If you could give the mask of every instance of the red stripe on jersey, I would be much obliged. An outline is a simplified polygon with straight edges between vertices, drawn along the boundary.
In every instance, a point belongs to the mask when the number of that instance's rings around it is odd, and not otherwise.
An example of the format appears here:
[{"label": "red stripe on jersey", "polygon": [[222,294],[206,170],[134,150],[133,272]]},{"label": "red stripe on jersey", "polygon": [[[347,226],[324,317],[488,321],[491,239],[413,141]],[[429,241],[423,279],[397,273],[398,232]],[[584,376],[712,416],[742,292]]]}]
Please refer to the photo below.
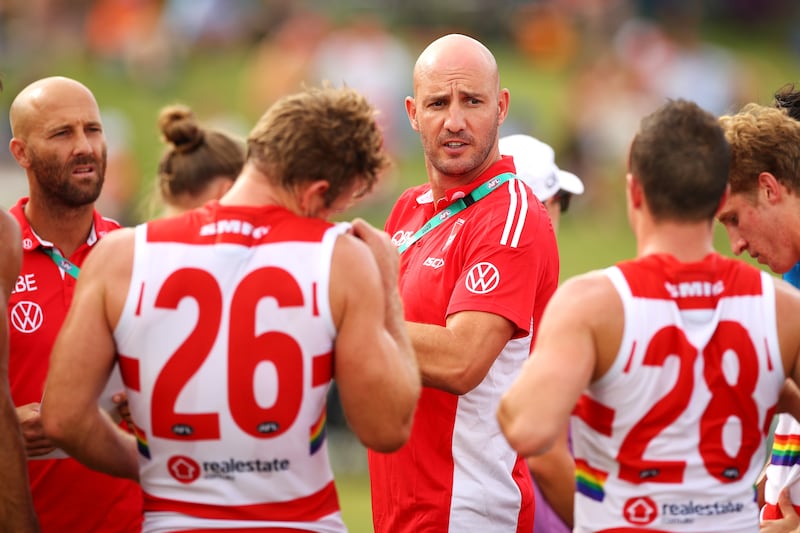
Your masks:
[{"label": "red stripe on jersey", "polygon": [[649,529],[643,530],[642,528],[630,527],[623,527],[619,528],[612,528],[608,529],[600,530],[596,533],[642,533],[642,531],[646,531],[648,533],[670,533],[669,531],[663,530]]},{"label": "red stripe on jersey", "polygon": [[140,368],[138,359],[136,359],[119,354],[118,359],[122,380],[125,386],[128,388],[138,392],[140,391]]},{"label": "red stripe on jersey", "polygon": [[600,403],[588,396],[582,395],[575,407],[573,414],[581,419],[590,427],[597,432],[607,436],[611,436],[614,417],[614,410]]},{"label": "red stripe on jersey", "polygon": [[627,361],[624,369],[624,373],[629,373],[635,351],[636,345],[636,341],[634,341]]},{"label": "red stripe on jersey", "polygon": [[314,356],[312,359],[312,387],[323,385],[329,383],[333,375],[333,356],[332,352],[327,352],[329,353]]},{"label": "red stripe on jersey", "polygon": [[313,531],[306,529],[297,529],[293,528],[289,529],[282,527],[248,527],[243,529],[235,528],[237,529],[209,529],[205,528],[201,529],[181,529],[181,533],[314,533]]},{"label": "red stripe on jersey", "polygon": [[314,317],[319,316],[319,309],[318,304],[317,291],[318,287],[316,282],[312,282],[312,312]]},{"label": "red stripe on jersey", "polygon": [[140,316],[141,314],[141,307],[143,298],[144,286],[144,282],[141,283],[140,289],[136,307],[135,316]]},{"label": "red stripe on jersey", "polygon": [[711,254],[702,261],[694,263],[680,263],[674,257],[666,255],[652,255],[635,261],[625,261],[617,265],[624,275],[634,297],[669,300],[675,301],[679,309],[713,309],[720,297],[753,296],[762,294],[760,271],[742,262],[725,258],[717,254]]},{"label": "red stripe on jersey", "polygon": [[768,371],[773,371],[772,355],[769,349],[769,347],[766,337],[764,340],[766,354],[767,356],[767,365]]},{"label": "red stripe on jersey", "polygon": [[[764,521],[773,520],[777,520],[783,518],[783,514],[781,510],[777,505],[766,502],[762,510],[762,515],[761,520]],[[800,506],[796,505],[793,505],[795,512],[800,513]]]},{"label": "red stripe on jersey", "polygon": [[286,208],[275,206],[267,206],[249,207],[220,205],[218,201],[213,201],[201,207],[177,216],[154,220],[147,223],[147,242],[177,242],[202,245],[211,245],[225,243],[252,246],[274,242],[292,241],[311,242],[319,241],[323,235],[333,224],[325,220],[314,218],[299,218]]},{"label": "red stripe on jersey", "polygon": [[[144,512],[175,512],[205,519],[295,522],[306,522],[316,520],[328,515],[339,511],[339,504],[334,482],[331,482],[321,490],[308,496],[286,501],[245,505],[217,505],[205,503],[198,503],[160,498],[144,492]],[[191,493],[187,493],[187,497],[191,497]]]},{"label": "red stripe on jersey", "polygon": [[528,533],[532,531],[534,519],[534,496],[532,481],[527,463],[523,458],[519,457],[516,462],[512,473],[512,477],[520,491],[521,503],[517,519],[516,533]]}]

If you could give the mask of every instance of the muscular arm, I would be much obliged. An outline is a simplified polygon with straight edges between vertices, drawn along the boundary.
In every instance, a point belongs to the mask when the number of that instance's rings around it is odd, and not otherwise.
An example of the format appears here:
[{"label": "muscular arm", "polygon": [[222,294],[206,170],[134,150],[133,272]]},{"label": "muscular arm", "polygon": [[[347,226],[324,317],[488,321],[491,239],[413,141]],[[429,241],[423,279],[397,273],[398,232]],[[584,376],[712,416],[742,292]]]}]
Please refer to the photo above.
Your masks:
[{"label": "muscular arm", "polygon": [[405,329],[402,305],[397,288],[398,254],[387,235],[357,219],[353,224],[354,232],[363,242],[349,235],[339,237],[334,249],[331,273],[331,301],[338,332],[335,347],[335,376],[344,412],[351,428],[365,446],[383,452],[394,451],[405,443],[410,434],[414,411],[421,387],[419,373],[412,346]]},{"label": "muscular arm", "polygon": [[[578,399],[590,382],[603,375],[612,362],[619,347],[623,326],[622,305],[610,281],[600,274],[592,273],[570,280],[557,290],[544,313],[532,356],[524,365],[521,373],[502,398],[498,412],[500,426],[511,446],[524,456],[543,454],[565,430],[570,415]],[[574,472],[565,472],[564,476],[572,476]]]},{"label": "muscular arm", "polygon": [[[528,465],[534,481],[544,497],[558,516],[571,530],[574,522],[575,464],[573,457],[569,449],[567,432],[565,431],[559,437],[552,448],[543,454],[538,456],[528,457]],[[573,472],[569,477],[566,472]]]},{"label": "muscular arm", "polygon": [[477,386],[484,378],[498,355],[511,338],[516,328],[511,322],[502,316],[486,312],[472,311],[463,311],[449,316],[445,327],[434,325],[409,322],[407,326],[418,359],[424,385],[444,390],[456,394],[465,394]]},{"label": "muscular arm", "polygon": [[98,400],[114,364],[116,352],[112,333],[120,312],[126,291],[131,272],[133,245],[133,230],[119,230],[110,234],[98,243],[83,265],[70,309],[53,348],[42,407],[42,416],[45,432],[55,443],[73,457],[89,467],[112,475],[138,480],[138,460],[134,437],[120,428],[98,406]]},{"label": "muscular arm", "polygon": [[[29,490],[25,456],[19,423],[15,411],[10,395],[8,379],[8,345],[9,341],[7,315],[0,322],[0,469],[3,479],[3,487],[0,491],[0,530],[6,532],[28,532],[39,531]],[[14,219],[5,212],[0,215],[0,247],[3,259],[0,263],[0,302],[5,310],[11,292],[20,270],[22,257],[19,229]]]}]

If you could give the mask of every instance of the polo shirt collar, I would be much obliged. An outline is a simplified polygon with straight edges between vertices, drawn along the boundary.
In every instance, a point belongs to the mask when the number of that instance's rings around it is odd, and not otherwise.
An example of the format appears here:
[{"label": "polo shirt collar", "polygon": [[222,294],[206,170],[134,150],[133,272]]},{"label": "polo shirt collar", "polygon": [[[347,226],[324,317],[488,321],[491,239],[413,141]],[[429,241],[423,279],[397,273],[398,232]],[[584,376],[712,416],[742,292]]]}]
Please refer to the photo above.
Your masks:
[{"label": "polo shirt collar", "polygon": [[[45,240],[36,234],[24,214],[24,207],[29,201],[28,196],[20,199],[15,207],[18,208],[22,216],[17,218],[20,225],[23,249],[27,251],[33,250],[39,247],[45,247],[56,248],[53,243]],[[85,244],[91,247],[97,242],[98,238],[96,230],[94,216],[91,228]]]},{"label": "polo shirt collar", "polygon": [[[454,201],[465,197],[478,187],[489,180],[501,174],[508,172],[515,173],[515,168],[513,160],[510,156],[501,156],[501,159],[494,163],[483,173],[477,178],[468,184],[452,188],[445,191],[445,195],[439,202],[443,207],[448,205]],[[416,198],[417,205],[432,204],[434,200],[431,188],[429,187],[425,191]]]}]

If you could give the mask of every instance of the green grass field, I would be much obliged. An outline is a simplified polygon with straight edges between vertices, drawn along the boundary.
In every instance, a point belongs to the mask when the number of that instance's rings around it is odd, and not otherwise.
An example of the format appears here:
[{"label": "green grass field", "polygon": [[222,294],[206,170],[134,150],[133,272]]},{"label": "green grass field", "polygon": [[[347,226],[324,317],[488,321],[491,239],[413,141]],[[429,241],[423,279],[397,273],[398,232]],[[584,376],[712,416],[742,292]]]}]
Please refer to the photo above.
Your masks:
[{"label": "green grass field", "polygon": [[369,480],[367,474],[359,475],[351,474],[336,475],[336,484],[339,495],[343,518],[348,528],[351,533],[369,533],[373,531],[371,515]]}]

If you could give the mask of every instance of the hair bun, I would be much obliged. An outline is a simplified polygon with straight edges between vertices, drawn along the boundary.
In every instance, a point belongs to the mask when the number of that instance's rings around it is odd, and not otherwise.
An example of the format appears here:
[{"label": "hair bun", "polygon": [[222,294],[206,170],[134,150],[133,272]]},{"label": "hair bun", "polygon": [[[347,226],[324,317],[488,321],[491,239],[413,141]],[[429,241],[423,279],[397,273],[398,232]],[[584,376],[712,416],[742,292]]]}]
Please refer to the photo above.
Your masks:
[{"label": "hair bun", "polygon": [[204,131],[198,124],[195,116],[191,109],[186,106],[180,105],[172,105],[164,108],[160,113],[158,123],[163,139],[174,146],[175,151],[179,153],[185,153],[190,152],[198,147],[203,141],[205,136]]}]

